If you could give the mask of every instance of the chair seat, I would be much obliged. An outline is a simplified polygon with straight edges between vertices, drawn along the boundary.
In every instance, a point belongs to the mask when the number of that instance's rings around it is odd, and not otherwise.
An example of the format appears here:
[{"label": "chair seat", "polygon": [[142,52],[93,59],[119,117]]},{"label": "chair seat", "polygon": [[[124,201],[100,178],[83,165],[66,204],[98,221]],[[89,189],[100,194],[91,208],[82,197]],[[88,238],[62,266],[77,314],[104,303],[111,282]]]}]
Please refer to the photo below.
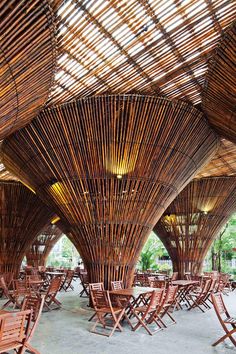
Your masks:
[{"label": "chair seat", "polygon": [[[99,312],[106,313],[110,313],[112,312],[110,308],[108,307],[103,307],[105,308],[101,308],[96,311]],[[113,311],[114,313],[118,313],[123,310],[121,308],[113,307]]]},{"label": "chair seat", "polygon": [[224,321],[225,323],[236,324],[236,318],[230,317],[226,318]]},{"label": "chair seat", "polygon": [[1,352],[6,351],[19,348],[23,346],[22,345],[21,343],[17,341],[15,341],[8,343],[4,344],[0,344],[0,353],[3,353]]},{"label": "chair seat", "polygon": [[[147,306],[139,306],[141,307],[137,307],[133,309],[135,312],[146,312],[147,310]],[[152,309],[152,306],[149,310],[149,312],[153,311],[157,308],[155,307],[153,307]]]}]

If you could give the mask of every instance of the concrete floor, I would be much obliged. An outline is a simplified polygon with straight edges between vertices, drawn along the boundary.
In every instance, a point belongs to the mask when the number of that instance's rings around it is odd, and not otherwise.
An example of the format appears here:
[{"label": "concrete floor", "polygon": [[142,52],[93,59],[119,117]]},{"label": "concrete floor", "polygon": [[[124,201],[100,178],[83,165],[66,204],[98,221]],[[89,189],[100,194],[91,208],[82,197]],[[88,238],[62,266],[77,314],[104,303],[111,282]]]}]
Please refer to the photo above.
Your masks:
[{"label": "concrete floor", "polygon": [[[111,339],[88,332],[93,324],[87,320],[93,312],[87,307],[88,300],[79,298],[79,289],[77,284],[75,284],[75,291],[66,293],[62,292],[57,298],[64,304],[61,310],[55,310],[48,313],[43,313],[38,327],[31,344],[43,354],[138,354],[142,354],[146,353],[151,354],[180,354],[184,353],[199,354],[231,354],[236,353],[236,349],[229,340],[213,348],[210,344],[218,339],[223,333],[213,309],[203,314],[198,309],[189,311],[183,310],[174,312],[174,316],[177,322],[177,324],[157,333],[153,336],[149,336],[143,328],[136,332],[131,332],[129,325],[124,325],[124,332],[116,332]],[[236,290],[229,295],[224,297],[231,314],[235,316],[236,312]]]}]

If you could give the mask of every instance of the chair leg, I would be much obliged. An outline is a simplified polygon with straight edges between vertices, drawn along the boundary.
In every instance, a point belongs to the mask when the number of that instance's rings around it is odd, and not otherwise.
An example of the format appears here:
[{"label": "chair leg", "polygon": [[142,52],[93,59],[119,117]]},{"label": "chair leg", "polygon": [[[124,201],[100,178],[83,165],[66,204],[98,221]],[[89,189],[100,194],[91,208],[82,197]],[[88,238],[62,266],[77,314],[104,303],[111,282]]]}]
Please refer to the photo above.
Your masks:
[{"label": "chair leg", "polygon": [[218,340],[214,343],[213,342],[212,346],[216,346],[217,345],[223,341],[228,338],[228,339],[232,340],[231,341],[234,345],[235,347],[236,345],[236,341],[232,336],[232,335],[236,330],[235,328],[230,331],[227,331],[225,335],[223,336]]}]

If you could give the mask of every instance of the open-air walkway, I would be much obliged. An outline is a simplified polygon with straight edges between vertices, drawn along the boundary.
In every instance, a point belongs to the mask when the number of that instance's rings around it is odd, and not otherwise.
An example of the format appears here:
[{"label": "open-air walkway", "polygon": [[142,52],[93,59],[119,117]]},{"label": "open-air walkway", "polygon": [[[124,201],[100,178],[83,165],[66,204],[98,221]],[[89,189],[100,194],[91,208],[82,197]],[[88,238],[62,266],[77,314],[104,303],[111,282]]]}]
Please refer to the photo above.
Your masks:
[{"label": "open-air walkway", "polygon": [[[38,327],[32,342],[33,346],[42,354],[142,354],[146,353],[151,354],[231,354],[236,352],[235,348],[229,341],[214,348],[210,345],[223,334],[222,330],[213,309],[210,310],[203,314],[197,309],[190,311],[183,310],[179,311],[175,311],[174,316],[177,321],[177,324],[157,333],[153,336],[149,336],[143,329],[133,333],[128,325],[124,325],[124,331],[121,333],[117,332],[110,339],[89,332],[92,325],[88,319],[93,311],[87,307],[88,299],[79,297],[79,289],[77,284],[75,284],[75,291],[71,291],[67,293],[63,292],[58,296],[63,305],[62,310],[55,310],[47,313],[43,313]],[[236,316],[236,291],[227,296],[223,297],[232,315]],[[0,305],[4,301],[0,300]]]}]

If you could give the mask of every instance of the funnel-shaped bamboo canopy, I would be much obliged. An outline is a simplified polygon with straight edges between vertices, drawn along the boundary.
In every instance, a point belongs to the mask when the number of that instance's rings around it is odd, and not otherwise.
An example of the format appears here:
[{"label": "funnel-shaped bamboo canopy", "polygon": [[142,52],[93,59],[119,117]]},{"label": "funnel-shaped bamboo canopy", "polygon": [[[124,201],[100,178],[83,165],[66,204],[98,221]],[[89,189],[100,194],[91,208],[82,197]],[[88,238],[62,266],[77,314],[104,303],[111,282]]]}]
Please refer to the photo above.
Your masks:
[{"label": "funnel-shaped bamboo canopy", "polygon": [[45,206],[39,198],[20,182],[0,181],[0,272],[8,272],[16,275],[26,251],[29,245],[48,223],[54,214],[49,208]]},{"label": "funnel-shaped bamboo canopy", "polygon": [[48,97],[52,82],[55,65],[55,50],[56,46],[55,35],[56,31],[54,17],[50,4],[48,0],[31,0],[23,1],[15,0],[11,1],[5,0],[1,0],[0,5],[1,20],[0,23],[0,140],[25,125],[37,114],[39,109],[46,101]]},{"label": "funnel-shaped bamboo canopy", "polygon": [[45,227],[45,228],[37,237],[27,250],[26,254],[27,264],[36,267],[40,266],[44,266],[46,265],[46,261],[52,249],[62,236],[62,231],[55,225],[50,224]]},{"label": "funnel-shaped bamboo canopy", "polygon": [[187,185],[166,210],[161,218],[154,228],[154,230],[165,246],[172,260],[174,271],[178,271],[182,278],[185,272],[200,273],[202,268],[203,261],[212,242],[224,225],[225,225],[232,213],[236,211],[236,176],[231,177],[211,177],[203,179],[194,180]]},{"label": "funnel-shaped bamboo canopy", "polygon": [[63,222],[70,225],[71,238],[83,259],[90,273],[91,281],[105,281],[106,287],[113,279],[122,279],[129,282],[140,252],[149,233],[164,211],[178,193],[213,155],[218,145],[218,139],[209,127],[201,112],[183,102],[172,102],[166,99],[144,96],[124,95],[87,98],[76,101],[43,111],[37,119],[5,141],[3,145],[3,159],[6,167],[34,188],[41,197],[53,206]]},{"label": "funnel-shaped bamboo canopy", "polygon": [[212,125],[217,131],[220,134],[226,138],[236,143],[236,76],[235,72],[236,54],[236,21],[226,30],[215,54],[211,60],[209,66],[205,87],[203,94],[203,106],[208,115],[209,120]]}]

